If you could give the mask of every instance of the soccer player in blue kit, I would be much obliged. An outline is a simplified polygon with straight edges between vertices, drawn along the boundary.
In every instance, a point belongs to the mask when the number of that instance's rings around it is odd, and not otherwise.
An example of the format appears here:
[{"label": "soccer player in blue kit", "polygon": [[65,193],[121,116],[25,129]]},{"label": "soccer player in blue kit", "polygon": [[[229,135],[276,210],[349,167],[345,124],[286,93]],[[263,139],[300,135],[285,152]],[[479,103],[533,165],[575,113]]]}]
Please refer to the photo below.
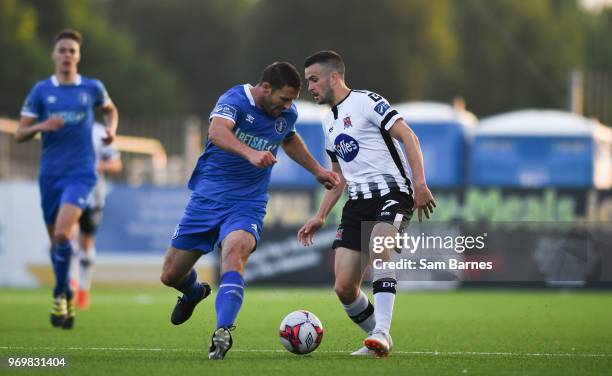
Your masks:
[{"label": "soccer player in blue kit", "polygon": [[194,265],[201,256],[210,252],[218,245],[221,249],[221,275],[215,304],[217,324],[211,339],[209,359],[222,359],[233,344],[231,333],[244,297],[244,267],[250,254],[254,251],[261,234],[268,196],[268,188],[272,166],[276,163],[276,154],[280,145],[287,155],[310,172],[329,190],[340,184],[339,175],[325,169],[312,157],[300,136],[296,133],[294,124],[298,115],[293,102],[298,96],[301,85],[300,75],[294,66],[285,62],[276,62],[265,68],[256,87],[248,84],[234,86],[221,96],[210,115],[210,124],[205,151],[200,157],[188,185],[193,194],[172,238],[163,267],[161,282],[183,293],[172,312],[171,322],[177,326],[190,318],[196,305],[211,293],[209,284],[198,282]]},{"label": "soccer player in blue kit", "polygon": [[52,56],[55,67],[55,74],[49,78],[36,83],[23,105],[19,126],[16,133],[16,142],[24,142],[33,138],[38,132],[42,132],[42,152],[39,175],[42,211],[52,245],[51,258],[56,284],[53,290],[53,307],[51,313],[51,325],[70,330],[74,325],[74,301],[68,277],[72,252],[71,236],[86,205],[88,195],[96,183],[95,156],[92,140],[92,129],[94,122],[94,109],[100,107],[104,114],[107,135],[104,141],[109,145],[115,137],[118,121],[118,112],[102,83],[98,80],[79,75],[76,70],[80,59],[81,34],[73,30],[64,30],[56,36]]}]

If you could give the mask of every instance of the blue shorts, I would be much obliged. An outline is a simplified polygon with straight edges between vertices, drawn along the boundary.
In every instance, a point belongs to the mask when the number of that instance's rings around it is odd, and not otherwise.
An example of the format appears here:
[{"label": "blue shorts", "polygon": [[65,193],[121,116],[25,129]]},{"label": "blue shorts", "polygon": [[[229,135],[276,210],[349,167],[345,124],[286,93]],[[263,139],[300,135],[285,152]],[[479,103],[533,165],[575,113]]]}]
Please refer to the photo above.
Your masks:
[{"label": "blue shorts", "polygon": [[56,217],[61,206],[68,203],[77,206],[82,209],[86,207],[88,195],[96,184],[96,180],[95,176],[72,177],[60,176],[39,176],[39,185],[41,196],[41,205],[43,212],[45,224],[49,225],[54,224]]},{"label": "blue shorts", "polygon": [[238,230],[243,230],[252,234],[257,242],[259,241],[263,225],[263,219],[266,213],[266,203],[257,203],[246,201],[233,202],[229,203],[216,201],[198,196],[192,195],[183,216],[172,237],[171,244],[173,248],[189,251],[198,251],[205,254],[214,250],[216,246],[220,246],[222,242],[229,233]]}]

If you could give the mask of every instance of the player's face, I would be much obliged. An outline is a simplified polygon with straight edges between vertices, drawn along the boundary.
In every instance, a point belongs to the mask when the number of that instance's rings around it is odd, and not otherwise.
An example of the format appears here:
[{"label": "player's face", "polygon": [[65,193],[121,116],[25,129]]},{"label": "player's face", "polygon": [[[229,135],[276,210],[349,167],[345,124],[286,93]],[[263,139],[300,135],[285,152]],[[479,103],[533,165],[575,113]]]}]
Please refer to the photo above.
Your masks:
[{"label": "player's face", "polygon": [[318,63],[310,66],[305,69],[305,77],[308,84],[308,90],[318,104],[331,104],[333,100],[333,93],[330,82],[331,74],[323,67]]},{"label": "player's face", "polygon": [[76,66],[80,60],[80,47],[78,43],[71,39],[61,39],[56,43],[52,54],[52,58],[55,64],[56,71],[63,73],[68,73],[76,70]]},{"label": "player's face", "polygon": [[294,87],[286,85],[282,89],[273,90],[266,81],[263,86],[269,94],[265,95],[262,106],[268,114],[274,117],[278,117],[285,110],[290,108],[294,100],[298,99],[299,93]]}]

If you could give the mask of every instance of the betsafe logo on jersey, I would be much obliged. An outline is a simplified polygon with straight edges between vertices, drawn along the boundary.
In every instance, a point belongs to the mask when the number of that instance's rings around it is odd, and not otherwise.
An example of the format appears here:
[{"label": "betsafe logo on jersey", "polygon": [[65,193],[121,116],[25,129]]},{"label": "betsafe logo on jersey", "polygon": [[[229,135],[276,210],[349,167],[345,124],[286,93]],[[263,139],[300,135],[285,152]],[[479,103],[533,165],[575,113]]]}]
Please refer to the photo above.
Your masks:
[{"label": "betsafe logo on jersey", "polygon": [[346,162],[352,161],[357,155],[359,151],[359,144],[355,139],[348,135],[344,134],[339,134],[336,138],[334,142],[336,154],[342,159]]}]

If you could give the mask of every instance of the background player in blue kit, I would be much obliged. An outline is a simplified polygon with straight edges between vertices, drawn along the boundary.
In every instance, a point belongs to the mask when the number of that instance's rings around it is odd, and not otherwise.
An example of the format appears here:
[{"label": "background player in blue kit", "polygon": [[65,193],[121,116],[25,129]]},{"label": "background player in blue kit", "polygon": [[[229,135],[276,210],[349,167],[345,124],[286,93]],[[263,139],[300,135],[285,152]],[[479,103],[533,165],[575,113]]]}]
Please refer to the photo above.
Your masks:
[{"label": "background player in blue kit", "polygon": [[52,57],[55,67],[55,74],[49,78],[38,82],[29,93],[22,109],[20,122],[16,134],[17,143],[32,139],[38,132],[42,133],[42,152],[39,175],[39,182],[43,214],[52,245],[51,256],[56,282],[53,292],[54,301],[51,313],[51,322],[53,326],[69,329],[74,326],[74,311],[73,292],[69,289],[68,276],[72,252],[71,235],[87,202],[87,198],[96,181],[94,148],[92,142],[92,129],[94,121],[94,109],[99,107],[103,110],[106,126],[106,137],[104,141],[109,145],[115,137],[118,121],[118,112],[100,81],[82,76],[77,73],[77,65],[80,59],[81,34],[73,30],[64,30],[56,36]]},{"label": "background player in blue kit", "polygon": [[212,337],[209,353],[209,359],[223,359],[232,344],[231,330],[242,304],[244,293],[243,270],[250,253],[254,251],[261,234],[268,196],[267,192],[272,167],[276,162],[276,154],[280,145],[286,154],[313,174],[321,184],[330,189],[339,184],[339,177],[333,172],[324,169],[310,154],[294,126],[297,116],[296,108],[292,103],[298,96],[301,85],[300,76],[294,66],[285,62],[277,62],[265,68],[258,84],[254,87],[248,84],[235,86],[221,96],[210,115],[209,137],[204,153],[200,156],[189,183],[192,195],[173,237],[165,259],[161,279],[164,284],[175,288],[183,293],[175,307],[170,321],[177,326],[189,319],[196,305],[210,294],[210,285],[198,282],[194,265],[201,255],[211,252],[218,245],[221,249],[221,276],[216,301],[217,325]]}]

